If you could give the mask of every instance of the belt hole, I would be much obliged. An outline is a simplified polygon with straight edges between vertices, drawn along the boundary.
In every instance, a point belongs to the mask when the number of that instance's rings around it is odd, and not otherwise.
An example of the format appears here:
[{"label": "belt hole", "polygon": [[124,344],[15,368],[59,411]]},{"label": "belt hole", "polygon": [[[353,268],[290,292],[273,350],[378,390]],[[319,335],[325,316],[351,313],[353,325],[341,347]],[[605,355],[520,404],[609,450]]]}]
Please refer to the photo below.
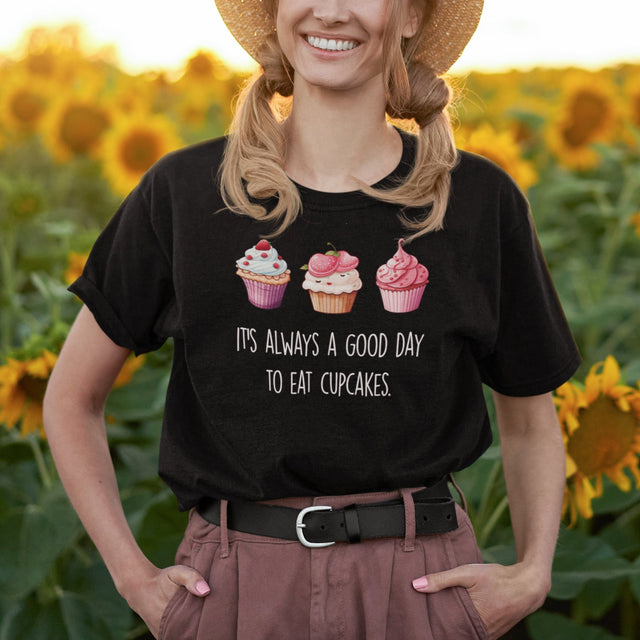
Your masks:
[{"label": "belt hole", "polygon": [[446,517],[447,520],[451,520],[452,518],[451,514],[447,514]]},{"label": "belt hole", "polygon": [[343,522],[341,524],[340,522],[340,527],[343,528],[345,527],[343,526],[345,526]]},{"label": "belt hole", "polygon": [[[324,531],[326,529],[325,525],[321,525],[320,528],[320,529]],[[450,516],[449,517],[450,519]]]},{"label": "belt hole", "polygon": [[424,521],[428,521],[428,517],[425,515],[423,515],[423,519]]}]

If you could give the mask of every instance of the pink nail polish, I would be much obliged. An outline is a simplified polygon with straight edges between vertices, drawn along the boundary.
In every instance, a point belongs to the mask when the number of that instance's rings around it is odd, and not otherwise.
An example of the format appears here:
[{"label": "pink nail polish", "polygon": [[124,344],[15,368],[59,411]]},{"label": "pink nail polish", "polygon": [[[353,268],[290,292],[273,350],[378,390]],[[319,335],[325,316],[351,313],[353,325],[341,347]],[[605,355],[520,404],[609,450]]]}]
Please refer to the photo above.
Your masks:
[{"label": "pink nail polish", "polygon": [[416,579],[412,582],[413,586],[416,590],[420,590],[424,589],[428,587],[428,581],[426,577],[421,577]]},{"label": "pink nail polish", "polygon": [[205,581],[201,580],[196,583],[195,588],[196,592],[202,596],[206,595],[210,592],[210,588]]}]

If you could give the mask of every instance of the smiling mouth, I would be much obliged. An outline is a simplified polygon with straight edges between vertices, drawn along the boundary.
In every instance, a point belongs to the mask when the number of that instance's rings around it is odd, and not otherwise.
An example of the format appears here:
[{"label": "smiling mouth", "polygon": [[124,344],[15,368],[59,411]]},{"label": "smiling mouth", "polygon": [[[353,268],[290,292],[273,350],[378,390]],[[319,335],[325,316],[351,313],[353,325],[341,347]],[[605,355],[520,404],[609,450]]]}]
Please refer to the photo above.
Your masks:
[{"label": "smiling mouth", "polygon": [[325,51],[344,51],[353,49],[360,45],[358,42],[348,40],[332,39],[323,38],[312,36],[306,36],[306,41],[313,47]]}]

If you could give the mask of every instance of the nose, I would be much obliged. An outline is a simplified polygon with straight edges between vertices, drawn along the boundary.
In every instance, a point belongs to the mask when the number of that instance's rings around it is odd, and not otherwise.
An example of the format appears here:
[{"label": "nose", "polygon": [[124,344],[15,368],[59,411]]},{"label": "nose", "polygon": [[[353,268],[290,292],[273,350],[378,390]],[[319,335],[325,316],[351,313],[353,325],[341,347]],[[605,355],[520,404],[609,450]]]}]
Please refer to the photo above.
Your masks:
[{"label": "nose", "polygon": [[313,11],[314,18],[322,22],[323,24],[328,26],[334,24],[346,22],[349,18],[349,11],[347,5],[349,3],[344,0],[319,0],[315,4]]}]

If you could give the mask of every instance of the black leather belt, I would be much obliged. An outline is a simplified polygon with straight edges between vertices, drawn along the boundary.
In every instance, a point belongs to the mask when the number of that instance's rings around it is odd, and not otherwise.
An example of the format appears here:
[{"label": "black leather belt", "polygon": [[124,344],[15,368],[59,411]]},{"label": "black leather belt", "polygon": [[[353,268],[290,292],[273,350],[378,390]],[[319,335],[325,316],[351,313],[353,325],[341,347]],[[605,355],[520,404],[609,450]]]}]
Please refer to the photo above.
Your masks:
[{"label": "black leather belt", "polygon": [[[310,547],[322,547],[338,542],[356,543],[364,539],[387,537],[400,537],[405,535],[405,513],[402,498],[368,504],[354,504],[338,509],[322,505],[314,505],[302,509],[240,501],[229,502],[227,509],[227,527],[231,529],[253,534],[290,540],[298,540],[304,545]],[[444,533],[458,528],[455,505],[445,478],[433,486],[413,493],[416,518],[416,535]],[[220,525],[220,499],[204,499],[196,509],[206,521],[216,525]]]}]

